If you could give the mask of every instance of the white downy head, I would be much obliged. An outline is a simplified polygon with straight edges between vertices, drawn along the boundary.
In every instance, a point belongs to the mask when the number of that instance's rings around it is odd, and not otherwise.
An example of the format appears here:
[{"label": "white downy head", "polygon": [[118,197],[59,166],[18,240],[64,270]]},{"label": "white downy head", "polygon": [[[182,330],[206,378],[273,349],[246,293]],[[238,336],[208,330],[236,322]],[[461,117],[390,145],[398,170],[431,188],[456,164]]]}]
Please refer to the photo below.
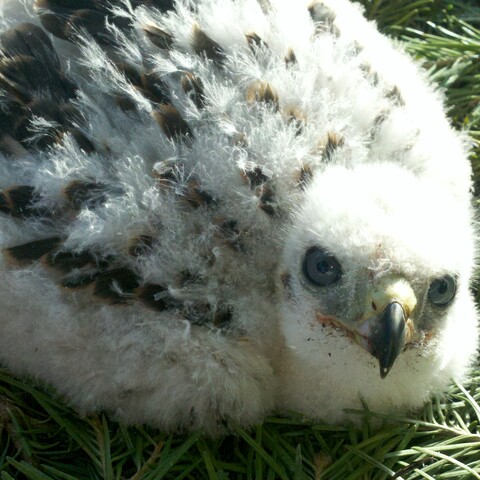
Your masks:
[{"label": "white downy head", "polygon": [[372,164],[351,168],[329,166],[315,177],[305,194],[305,203],[298,210],[285,247],[281,276],[283,281],[283,311],[282,326],[287,349],[296,368],[284,368],[292,378],[286,403],[318,415],[325,411],[324,405],[332,405],[330,382],[340,403],[351,406],[363,397],[371,407],[384,408],[413,405],[433,391],[441,377],[446,382],[444,368],[453,371],[467,364],[475,350],[476,312],[468,289],[474,261],[474,246],[470,212],[463,200],[454,197],[435,183],[391,164]]}]

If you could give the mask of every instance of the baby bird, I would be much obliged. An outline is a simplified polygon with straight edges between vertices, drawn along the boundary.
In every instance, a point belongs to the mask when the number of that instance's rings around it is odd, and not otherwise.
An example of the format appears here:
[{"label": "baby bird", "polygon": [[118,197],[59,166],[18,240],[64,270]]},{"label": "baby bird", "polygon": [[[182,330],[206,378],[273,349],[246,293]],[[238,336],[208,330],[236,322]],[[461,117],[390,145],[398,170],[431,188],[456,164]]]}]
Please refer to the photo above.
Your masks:
[{"label": "baby bird", "polygon": [[345,409],[366,405],[377,412],[398,413],[418,408],[431,394],[444,390],[452,377],[461,378],[474,358],[478,342],[477,312],[469,288],[476,254],[467,139],[449,126],[441,97],[418,66],[362,16],[361,7],[346,0],[100,0],[8,0],[1,5],[0,52],[0,362],[16,374],[36,377],[55,387],[81,414],[103,409],[126,423],[146,423],[171,431],[201,428],[215,434],[234,424],[252,426],[273,411],[291,411],[336,423],[352,421]]}]

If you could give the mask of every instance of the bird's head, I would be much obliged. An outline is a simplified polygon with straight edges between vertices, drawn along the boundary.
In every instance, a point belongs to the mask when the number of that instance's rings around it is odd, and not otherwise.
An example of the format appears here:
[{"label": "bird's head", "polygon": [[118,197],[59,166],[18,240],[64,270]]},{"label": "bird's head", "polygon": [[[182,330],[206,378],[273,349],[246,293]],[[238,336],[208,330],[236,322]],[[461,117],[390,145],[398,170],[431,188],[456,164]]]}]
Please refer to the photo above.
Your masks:
[{"label": "bird's head", "polygon": [[[463,297],[471,305],[469,283],[474,261],[474,246],[470,207],[466,196],[457,196],[439,183],[389,164],[378,164],[347,169],[339,166],[328,167],[314,178],[305,193],[304,202],[294,214],[293,225],[286,243],[280,276],[283,293],[283,327],[286,343],[297,355],[313,363],[322,355],[335,355],[335,347],[345,349],[345,340],[362,351],[380,367],[380,377],[385,378],[404,351],[414,348],[424,349],[435,343],[453,317],[456,303]],[[460,324],[474,319],[454,318]]]}]

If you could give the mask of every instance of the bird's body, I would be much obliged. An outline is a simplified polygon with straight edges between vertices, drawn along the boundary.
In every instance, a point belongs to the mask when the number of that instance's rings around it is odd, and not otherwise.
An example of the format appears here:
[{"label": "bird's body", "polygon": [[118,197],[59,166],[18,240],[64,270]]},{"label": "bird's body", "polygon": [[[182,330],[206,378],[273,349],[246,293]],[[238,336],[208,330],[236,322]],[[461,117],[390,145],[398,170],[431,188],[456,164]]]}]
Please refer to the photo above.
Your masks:
[{"label": "bird's body", "polygon": [[[470,172],[464,138],[450,127],[438,95],[415,65],[361,16],[360,8],[345,1],[230,0],[115,2],[108,6],[94,0],[84,0],[74,7],[60,0],[39,0],[24,7],[12,0],[3,5],[0,133],[0,246],[4,249],[0,264],[0,361],[14,372],[36,376],[53,385],[82,412],[105,408],[126,422],[145,422],[169,429],[202,427],[213,432],[229,421],[251,426],[273,410],[295,411],[334,422],[346,421],[345,408],[358,408],[363,400],[374,410],[389,412],[417,408],[434,392],[443,391],[451,377],[462,377],[474,356],[478,340],[476,312],[469,288],[474,260],[474,237],[470,199]],[[41,27],[63,40],[47,36]]]}]

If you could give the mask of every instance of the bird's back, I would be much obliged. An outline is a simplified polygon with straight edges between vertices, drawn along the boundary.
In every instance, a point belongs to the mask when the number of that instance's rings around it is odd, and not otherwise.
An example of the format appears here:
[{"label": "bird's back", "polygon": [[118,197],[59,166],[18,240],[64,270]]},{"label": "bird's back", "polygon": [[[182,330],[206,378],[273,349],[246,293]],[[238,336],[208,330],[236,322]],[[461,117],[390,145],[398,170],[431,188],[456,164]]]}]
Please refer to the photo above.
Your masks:
[{"label": "bird's back", "polygon": [[451,131],[438,94],[430,88],[417,67],[361,16],[360,8],[347,2],[315,2],[235,0],[109,2],[37,0],[19,15],[20,5],[12,0],[4,8],[0,69],[0,172],[0,243],[4,250],[1,271],[2,336],[0,356],[13,370],[45,377],[84,409],[107,407],[129,421],[149,421],[165,427],[206,425],[210,429],[226,417],[247,423],[257,420],[275,404],[275,355],[282,345],[277,298],[283,280],[278,266],[289,228],[303,204],[315,176],[332,165],[352,167],[363,164],[393,163],[419,176],[433,178],[467,206],[470,173],[461,136]]}]

